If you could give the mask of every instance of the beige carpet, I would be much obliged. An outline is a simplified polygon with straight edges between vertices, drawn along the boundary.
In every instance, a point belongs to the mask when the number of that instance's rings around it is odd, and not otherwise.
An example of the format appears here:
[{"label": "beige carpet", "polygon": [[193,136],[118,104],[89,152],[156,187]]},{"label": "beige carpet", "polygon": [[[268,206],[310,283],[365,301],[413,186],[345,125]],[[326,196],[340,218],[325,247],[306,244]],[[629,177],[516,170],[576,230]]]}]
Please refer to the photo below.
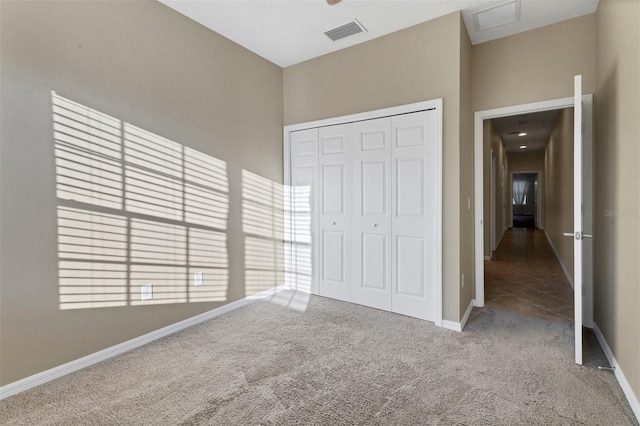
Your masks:
[{"label": "beige carpet", "polygon": [[595,369],[607,362],[591,335],[585,367],[573,365],[572,330],[569,325],[487,309],[475,310],[463,334],[434,327],[432,323],[314,296],[304,314],[261,301],[1,402],[0,423],[4,425],[190,425],[201,424],[224,425],[330,425],[353,424],[380,425],[571,425],[575,424],[616,425],[637,424],[612,373]]}]

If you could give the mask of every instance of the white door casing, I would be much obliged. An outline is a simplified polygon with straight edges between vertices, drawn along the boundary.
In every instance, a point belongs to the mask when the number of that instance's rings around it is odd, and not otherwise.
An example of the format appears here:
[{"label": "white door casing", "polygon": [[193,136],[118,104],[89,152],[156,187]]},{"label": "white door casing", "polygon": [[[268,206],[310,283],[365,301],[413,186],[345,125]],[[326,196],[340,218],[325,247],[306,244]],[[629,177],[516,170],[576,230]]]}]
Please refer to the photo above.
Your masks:
[{"label": "white door casing", "polygon": [[351,170],[352,126],[347,124],[319,128],[319,269],[319,295],[334,298],[345,301],[351,301],[351,235],[352,175]]},{"label": "white door casing", "polygon": [[[574,107],[574,97],[551,100],[474,112],[474,177],[475,207],[475,292],[475,306],[484,307],[484,258],[483,207],[484,203],[483,176],[485,166],[483,162],[483,121],[501,117]],[[589,275],[583,276],[584,297],[583,304],[583,322],[585,326],[591,327],[593,323],[593,292],[592,275],[593,271],[592,258],[591,249],[592,241],[587,239],[583,255],[586,262],[583,266],[584,273]],[[583,122],[583,159],[585,166],[583,170],[593,170],[590,166],[593,162],[592,155],[593,95],[587,94],[582,96]],[[585,232],[592,231],[593,199],[593,177],[587,171],[583,176],[583,191],[585,195],[583,206],[585,213]],[[508,203],[508,181],[505,190]],[[503,218],[509,216],[505,214]]]},{"label": "white door casing", "polygon": [[352,224],[353,240],[353,286],[353,302],[380,309],[391,310],[391,117],[354,123],[353,158],[353,220]]}]

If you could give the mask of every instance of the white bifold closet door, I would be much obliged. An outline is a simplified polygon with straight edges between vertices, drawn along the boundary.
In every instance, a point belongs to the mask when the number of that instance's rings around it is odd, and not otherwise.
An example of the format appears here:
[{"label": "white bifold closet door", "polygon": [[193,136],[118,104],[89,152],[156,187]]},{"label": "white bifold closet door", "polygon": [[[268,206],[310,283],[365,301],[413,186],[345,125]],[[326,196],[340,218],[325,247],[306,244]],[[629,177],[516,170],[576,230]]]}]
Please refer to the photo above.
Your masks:
[{"label": "white bifold closet door", "polygon": [[392,117],[392,249],[392,311],[410,316],[434,321],[436,317],[436,295],[438,247],[437,228],[437,200],[438,192],[437,161],[438,149],[437,114],[434,109],[415,113],[396,116]]},{"label": "white bifold closet door", "polygon": [[435,110],[354,123],[353,168],[353,207],[352,236],[353,245],[352,302],[424,319],[435,320],[436,309],[435,288],[437,277],[436,268],[437,254],[436,193],[438,180],[436,175],[437,133]]},{"label": "white bifold closet door", "polygon": [[353,220],[352,224],[353,242],[353,290],[352,299],[355,303],[390,311],[392,306],[391,287],[391,197],[392,190],[391,151],[391,117],[354,123],[353,166]]},{"label": "white bifold closet door", "polygon": [[349,124],[324,127],[319,129],[319,172],[320,182],[319,195],[319,295],[346,301],[351,301],[351,234],[352,176],[351,165],[352,135],[353,127]]},{"label": "white bifold closet door", "polygon": [[439,152],[438,114],[435,109],[418,112],[292,132],[291,137],[291,162],[293,251],[298,279],[301,271],[309,271],[312,293],[429,320],[436,321],[439,240],[437,227]]}]

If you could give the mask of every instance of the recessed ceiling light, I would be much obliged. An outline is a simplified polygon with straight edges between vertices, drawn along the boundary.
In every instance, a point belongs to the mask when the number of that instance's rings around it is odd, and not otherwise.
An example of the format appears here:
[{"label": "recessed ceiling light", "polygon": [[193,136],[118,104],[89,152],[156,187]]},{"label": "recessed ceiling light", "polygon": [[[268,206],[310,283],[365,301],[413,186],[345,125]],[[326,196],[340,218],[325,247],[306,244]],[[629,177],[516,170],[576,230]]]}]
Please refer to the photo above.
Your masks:
[{"label": "recessed ceiling light", "polygon": [[527,146],[526,145],[522,145],[521,147],[520,145],[520,149],[527,149]]},{"label": "recessed ceiling light", "polygon": [[517,135],[520,137],[526,136],[528,134],[525,132],[521,132]]}]

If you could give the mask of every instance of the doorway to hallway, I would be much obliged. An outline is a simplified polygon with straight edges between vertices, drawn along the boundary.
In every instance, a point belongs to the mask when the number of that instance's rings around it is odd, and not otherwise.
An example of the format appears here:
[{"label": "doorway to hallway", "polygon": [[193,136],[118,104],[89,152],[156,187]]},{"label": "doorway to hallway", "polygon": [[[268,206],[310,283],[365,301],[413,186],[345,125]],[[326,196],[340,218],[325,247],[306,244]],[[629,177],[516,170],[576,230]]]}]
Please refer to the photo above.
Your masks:
[{"label": "doorway to hallway", "polygon": [[[545,191],[545,206],[543,210],[545,233],[567,277],[574,286],[574,359],[576,364],[583,364],[583,326],[593,327],[593,247],[591,243],[593,215],[593,177],[592,173],[593,155],[592,135],[593,131],[593,95],[582,95],[582,76],[578,75],[574,77],[574,97],[481,111],[474,113],[474,189],[476,203],[475,212],[475,306],[485,306],[485,269],[484,260],[490,256],[485,243],[491,234],[488,223],[484,221],[486,200],[484,194],[486,184],[485,171],[488,167],[491,142],[493,139],[490,128],[485,125],[492,119],[559,109],[566,118],[557,139],[570,139],[573,143],[573,162],[569,166],[549,167],[548,148],[544,152],[545,171],[551,170],[568,171],[572,165],[573,187],[551,195],[555,202],[572,201],[573,218],[567,221],[561,220],[549,227],[547,212],[564,212],[566,208],[548,209],[548,191]],[[568,144],[554,143],[555,148],[567,148]],[[526,136],[527,132],[519,131],[516,136]],[[572,243],[568,246],[564,237],[569,237]],[[565,182],[565,179],[549,179],[556,182]],[[526,151],[528,146],[519,146]],[[565,116],[571,112],[571,119]],[[548,139],[549,144],[556,138]],[[499,223],[493,219],[489,223]]]}]

